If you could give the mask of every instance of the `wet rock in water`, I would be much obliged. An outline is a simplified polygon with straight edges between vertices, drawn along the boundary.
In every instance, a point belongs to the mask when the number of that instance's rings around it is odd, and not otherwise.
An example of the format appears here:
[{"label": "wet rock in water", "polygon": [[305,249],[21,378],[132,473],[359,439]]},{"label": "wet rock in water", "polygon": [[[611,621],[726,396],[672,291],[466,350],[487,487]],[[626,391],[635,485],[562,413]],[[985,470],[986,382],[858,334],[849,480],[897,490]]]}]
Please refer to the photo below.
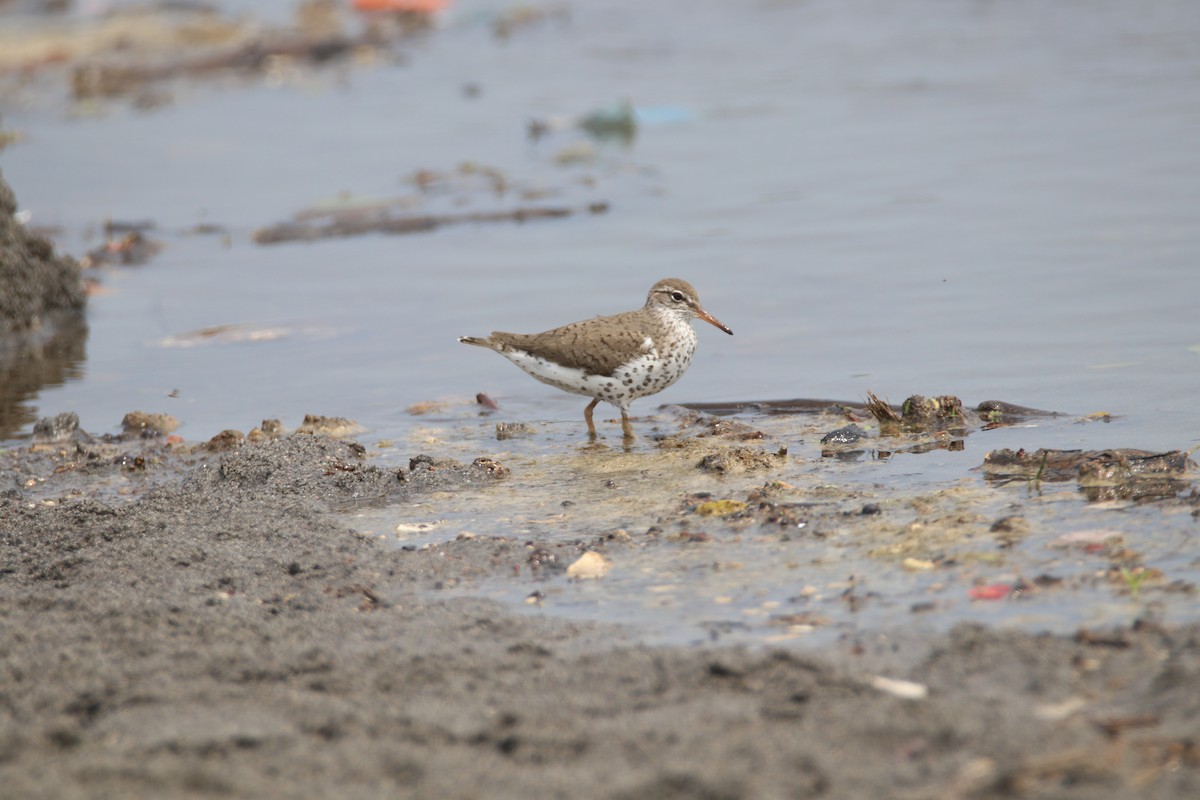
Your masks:
[{"label": "wet rock in water", "polygon": [[850,424],[830,432],[821,438],[820,442],[823,444],[848,444],[855,443],[870,435],[866,430],[855,424]]},{"label": "wet rock in water", "polygon": [[472,467],[491,477],[496,478],[504,477],[510,474],[511,470],[493,459],[485,457],[478,457],[472,463]]},{"label": "wet rock in water", "polygon": [[33,427],[33,437],[35,442],[44,443],[62,441],[69,439],[79,430],[79,418],[75,412],[65,412],[52,417],[41,418]]},{"label": "wet rock in water", "polygon": [[528,424],[520,422],[502,422],[496,424],[496,439],[501,441],[522,436],[530,436],[536,433],[536,429]]},{"label": "wet rock in water", "polygon": [[122,421],[122,428],[126,436],[156,437],[171,433],[179,427],[179,421],[171,415],[138,411],[126,413]]},{"label": "wet rock in water", "polygon": [[546,546],[531,546],[529,554],[526,560],[534,569],[563,569],[559,564],[558,556]]},{"label": "wet rock in water", "polygon": [[409,470],[414,473],[419,471],[430,472],[439,470],[454,469],[458,469],[462,467],[461,462],[451,458],[437,458],[424,454],[420,454],[411,458],[409,462]]},{"label": "wet rock in water", "polygon": [[567,576],[577,580],[600,579],[612,568],[610,562],[601,555],[593,551],[587,551],[567,568]]},{"label": "wet rock in water", "polygon": [[710,500],[696,506],[695,511],[699,515],[726,517],[742,512],[747,508],[747,503],[733,500]]},{"label": "wet rock in water", "polygon": [[696,466],[703,471],[721,474],[752,471],[775,468],[781,465],[786,457],[778,454],[770,454],[762,450],[748,447],[737,447],[727,451],[712,453],[703,457]]},{"label": "wet rock in water", "polygon": [[215,452],[233,450],[243,445],[246,441],[246,436],[239,431],[232,429],[226,429],[213,437],[205,444],[204,449]]},{"label": "wet rock in water", "polygon": [[127,471],[144,471],[146,466],[146,461],[144,456],[131,454],[122,454],[113,459],[113,464]]},{"label": "wet rock in water", "polygon": [[963,421],[963,403],[959,398],[949,395],[929,398],[919,395],[912,395],[902,405],[903,419],[907,422],[952,421]]},{"label": "wet rock in water", "polygon": [[318,415],[306,414],[303,422],[296,432],[307,434],[319,434],[336,438],[342,438],[348,436],[356,435],[365,431],[364,427],[353,421],[342,417],[329,417]]},{"label": "wet rock in water", "polygon": [[258,443],[278,438],[284,434],[282,423],[277,419],[264,419],[259,427],[253,428],[246,436],[246,440],[252,443]]},{"label": "wet rock in water", "polygon": [[880,423],[882,429],[886,428],[891,429],[900,424],[906,429],[919,430],[963,425],[974,420],[973,415],[968,417],[959,398],[949,395],[928,398],[921,395],[912,395],[897,409],[881,399],[872,392],[868,391],[867,411]]}]

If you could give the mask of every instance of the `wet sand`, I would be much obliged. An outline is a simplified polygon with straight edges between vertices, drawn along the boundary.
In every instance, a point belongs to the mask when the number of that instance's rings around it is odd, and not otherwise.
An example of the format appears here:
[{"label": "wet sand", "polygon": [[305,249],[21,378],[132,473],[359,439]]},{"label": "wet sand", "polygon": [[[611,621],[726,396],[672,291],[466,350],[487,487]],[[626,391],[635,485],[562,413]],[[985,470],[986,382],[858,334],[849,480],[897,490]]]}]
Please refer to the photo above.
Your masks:
[{"label": "wet sand", "polygon": [[[329,796],[494,797],[1187,797],[1199,795],[1200,627],[1139,626],[1070,638],[964,627],[934,638],[892,636],[887,647],[828,650],[646,647],[620,628],[516,615],[493,603],[460,597],[437,601],[436,587],[465,576],[514,574],[528,568],[536,542],[478,537],[405,551],[353,533],[333,521],[332,511],[505,478],[496,464],[455,465],[425,461],[400,472],[372,467],[356,445],[297,433],[219,454],[195,449],[177,461],[149,459],[136,498],[111,490],[113,476],[138,470],[119,460],[81,458],[79,469],[57,469],[80,452],[71,442],[27,447],[5,453],[6,485],[0,497],[1,662],[0,782],[11,797]],[[553,544],[579,552],[592,543]]]}]

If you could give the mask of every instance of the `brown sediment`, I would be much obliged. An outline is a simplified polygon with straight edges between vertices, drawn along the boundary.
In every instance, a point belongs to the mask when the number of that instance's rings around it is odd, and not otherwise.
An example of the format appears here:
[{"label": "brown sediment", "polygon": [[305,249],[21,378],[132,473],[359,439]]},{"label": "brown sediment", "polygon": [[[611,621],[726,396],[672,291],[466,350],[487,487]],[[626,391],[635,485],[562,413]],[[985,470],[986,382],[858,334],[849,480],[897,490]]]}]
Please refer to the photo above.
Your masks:
[{"label": "brown sediment", "polygon": [[[107,466],[143,481],[166,468],[176,474],[139,498],[40,501],[0,494],[1,603],[0,691],[7,697],[0,778],[15,797],[83,792],[185,794],[204,786],[225,796],[334,796],[363,781],[401,796],[528,795],[551,791],[582,798],[646,797],[681,791],[690,796],[882,796],[895,790],[900,757],[906,790],[922,796],[1003,786],[1064,798],[1123,797],[1134,784],[1166,796],[1187,796],[1200,780],[1200,754],[1191,743],[1200,702],[1190,677],[1200,671],[1200,631],[1195,627],[1142,625],[1070,637],[962,626],[945,635],[856,638],[834,651],[629,646],[626,636],[610,626],[515,615],[499,605],[448,591],[485,575],[524,573],[602,584],[621,572],[637,538],[619,533],[588,543],[530,544],[519,538],[466,535],[420,548],[389,548],[331,522],[328,509],[384,497],[410,502],[450,488],[507,479],[498,463],[416,456],[402,476],[370,466],[357,446],[314,435],[295,435],[214,454],[137,439],[142,467]],[[750,531],[763,524],[794,528],[797,518],[837,525],[837,509],[787,502],[797,488],[769,481],[741,500],[695,498],[680,509],[683,533],[648,539],[646,545],[719,556],[722,534],[694,530],[699,523]],[[840,617],[819,606],[765,613],[761,625],[773,637],[838,627]],[[875,602],[869,589],[851,580],[839,600],[849,613]],[[74,456],[67,446],[51,454],[9,455],[11,469]],[[84,450],[134,444],[79,441]]]},{"label": "brown sediment", "polygon": [[428,21],[415,16],[378,16],[358,25],[343,17],[342,9],[335,3],[311,2],[301,4],[292,26],[267,26],[242,19],[224,18],[208,8],[128,9],[108,14],[86,26],[56,25],[50,22],[21,31],[20,36],[0,37],[0,74],[11,71],[25,74],[67,66],[72,93],[77,100],[135,95],[139,105],[148,106],[160,103],[153,87],[178,78],[205,78],[224,73],[261,75],[284,63],[318,65],[370,54],[385,54],[393,60],[401,58],[392,47],[428,25]]},{"label": "brown sediment", "polygon": [[499,222],[520,223],[537,220],[563,218],[580,214],[599,214],[608,211],[607,203],[593,203],[582,207],[525,207],[499,211],[387,216],[381,217],[373,213],[362,214],[342,213],[333,221],[325,223],[287,222],[258,229],[254,234],[254,240],[261,245],[356,236],[370,233],[409,234],[426,232],[450,225]]}]

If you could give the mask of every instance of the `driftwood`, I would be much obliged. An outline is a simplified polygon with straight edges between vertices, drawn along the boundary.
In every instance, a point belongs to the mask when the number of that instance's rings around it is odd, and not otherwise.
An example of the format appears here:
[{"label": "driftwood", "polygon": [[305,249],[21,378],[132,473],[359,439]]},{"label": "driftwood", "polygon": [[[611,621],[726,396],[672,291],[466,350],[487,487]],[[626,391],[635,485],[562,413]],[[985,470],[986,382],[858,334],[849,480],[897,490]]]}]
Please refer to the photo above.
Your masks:
[{"label": "driftwood", "polygon": [[986,453],[981,469],[986,479],[999,482],[1026,481],[1036,482],[1076,481],[1080,491],[1091,501],[1158,499],[1174,496],[1191,486],[1190,475],[1197,467],[1187,454],[1178,450],[1160,453],[1133,449],[1116,449],[1099,451],[1053,450],[1041,449],[1031,452],[1003,449]]},{"label": "driftwood", "polygon": [[525,207],[509,210],[482,212],[389,216],[342,214],[326,223],[286,222],[259,229],[254,234],[254,240],[261,245],[355,236],[371,233],[406,234],[424,232],[448,225],[473,223],[510,222],[522,223],[530,220],[561,218],[584,213],[599,214],[608,211],[608,204],[601,202],[582,207]]},{"label": "driftwood", "polygon": [[988,477],[1001,478],[1015,477],[1052,481],[1077,480],[1090,483],[1112,483],[1137,479],[1182,478],[1197,465],[1184,452],[1177,450],[1161,453],[1124,448],[1099,451],[1039,449],[1033,452],[1004,449],[988,452],[984,458],[983,471]]}]

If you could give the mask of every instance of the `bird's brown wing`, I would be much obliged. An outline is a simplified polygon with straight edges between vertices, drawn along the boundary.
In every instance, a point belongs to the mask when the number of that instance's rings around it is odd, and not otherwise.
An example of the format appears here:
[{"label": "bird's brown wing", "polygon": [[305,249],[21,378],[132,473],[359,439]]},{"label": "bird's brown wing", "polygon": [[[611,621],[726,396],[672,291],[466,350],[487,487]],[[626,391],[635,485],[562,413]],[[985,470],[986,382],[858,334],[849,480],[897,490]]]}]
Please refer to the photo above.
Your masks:
[{"label": "bird's brown wing", "polygon": [[502,332],[493,332],[490,339],[501,344],[521,349],[564,366],[579,368],[590,374],[610,376],[631,360],[646,353],[654,347],[651,329],[641,313],[635,311],[577,322],[537,334],[518,334]]}]

